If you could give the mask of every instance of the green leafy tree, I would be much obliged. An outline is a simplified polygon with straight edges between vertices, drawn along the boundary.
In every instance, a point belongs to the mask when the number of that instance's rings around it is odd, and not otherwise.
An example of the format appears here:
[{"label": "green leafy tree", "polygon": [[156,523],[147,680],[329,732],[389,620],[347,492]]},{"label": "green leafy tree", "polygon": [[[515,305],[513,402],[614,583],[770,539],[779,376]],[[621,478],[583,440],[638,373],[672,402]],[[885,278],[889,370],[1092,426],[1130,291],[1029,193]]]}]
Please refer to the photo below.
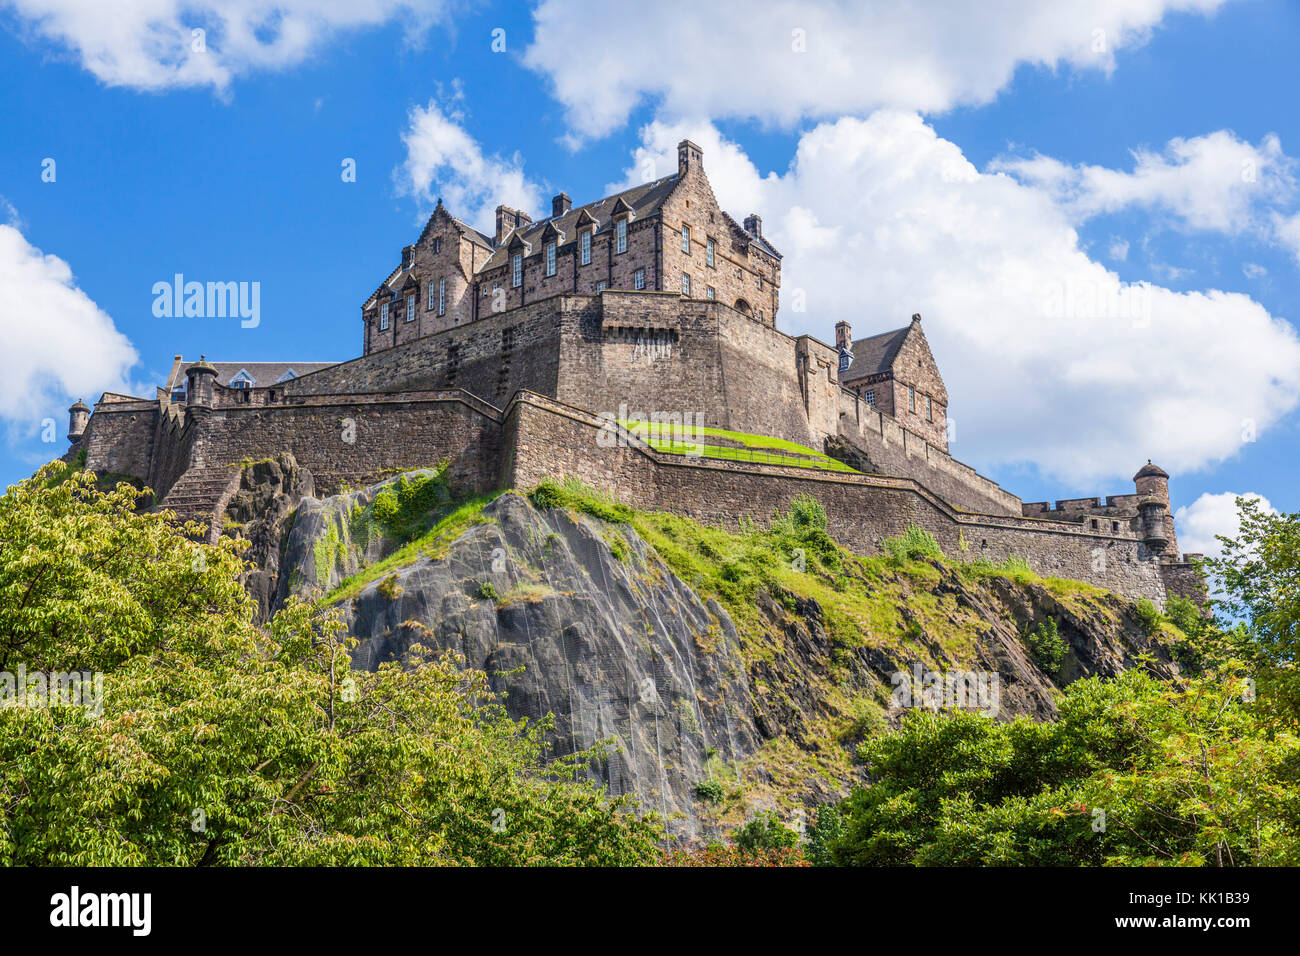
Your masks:
[{"label": "green leafy tree", "polygon": [[136,513],[137,491],[124,484],[106,493],[96,490],[93,476],[54,463],[0,497],[0,671],[10,675],[90,670],[103,677],[102,713],[66,706],[11,706],[0,709],[0,864],[74,865],[339,864],[634,864],[658,858],[659,825],[580,779],[591,752],[556,761],[545,758],[546,722],[512,721],[489,690],[484,676],[445,656],[416,659],[414,667],[383,666],[375,673],[352,672],[340,624],[314,606],[293,603],[260,629],[238,578],[244,566],[234,541],[207,546],[186,538],[165,515]]}]

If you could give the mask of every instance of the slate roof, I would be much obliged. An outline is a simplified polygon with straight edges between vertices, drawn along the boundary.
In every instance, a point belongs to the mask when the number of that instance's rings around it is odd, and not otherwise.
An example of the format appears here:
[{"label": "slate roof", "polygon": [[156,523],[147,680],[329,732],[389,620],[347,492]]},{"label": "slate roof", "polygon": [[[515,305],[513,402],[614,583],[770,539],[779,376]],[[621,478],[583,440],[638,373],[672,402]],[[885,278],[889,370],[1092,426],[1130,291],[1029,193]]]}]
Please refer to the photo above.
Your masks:
[{"label": "slate roof", "polygon": [[841,380],[851,381],[863,378],[889,370],[911,327],[910,325],[899,329],[856,340],[852,343],[853,361],[848,370],[840,376]]},{"label": "slate roof", "polygon": [[675,187],[678,178],[676,174],[655,181],[637,186],[586,205],[574,207],[560,217],[549,217],[513,230],[496,249],[493,254],[479,269],[479,273],[505,265],[509,258],[508,246],[511,238],[516,235],[530,245],[529,255],[541,250],[541,236],[548,225],[552,225],[563,234],[562,246],[576,241],[576,226],[580,214],[585,211],[598,222],[597,233],[604,233],[613,229],[612,210],[620,198],[632,208],[634,220],[643,218],[656,212]]},{"label": "slate roof", "polygon": [[[252,378],[254,387],[264,387],[277,383],[285,373],[291,370],[299,377],[338,364],[334,362],[209,362],[217,371],[216,383],[228,387],[231,381],[242,369]],[[180,362],[173,374],[173,380],[167,383],[168,390],[183,386],[186,381],[186,371],[199,362]]]}]

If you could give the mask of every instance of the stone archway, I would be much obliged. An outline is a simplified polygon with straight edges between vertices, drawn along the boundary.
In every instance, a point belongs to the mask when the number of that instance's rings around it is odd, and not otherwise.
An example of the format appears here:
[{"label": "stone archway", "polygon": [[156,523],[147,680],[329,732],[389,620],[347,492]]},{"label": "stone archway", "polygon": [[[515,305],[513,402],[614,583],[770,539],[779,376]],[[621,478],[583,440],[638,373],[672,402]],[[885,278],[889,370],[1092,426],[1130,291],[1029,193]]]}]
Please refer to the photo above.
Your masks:
[{"label": "stone archway", "polygon": [[738,298],[736,301],[734,306],[735,310],[748,317],[752,317],[753,313],[750,304],[743,298]]}]

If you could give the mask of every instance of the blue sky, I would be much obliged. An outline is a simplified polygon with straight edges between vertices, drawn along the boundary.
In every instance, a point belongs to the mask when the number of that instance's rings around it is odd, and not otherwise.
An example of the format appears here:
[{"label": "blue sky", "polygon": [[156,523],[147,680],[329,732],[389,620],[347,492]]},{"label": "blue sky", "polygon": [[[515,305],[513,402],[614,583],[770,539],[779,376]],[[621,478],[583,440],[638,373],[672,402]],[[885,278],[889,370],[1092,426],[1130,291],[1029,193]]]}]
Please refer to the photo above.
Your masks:
[{"label": "blue sky", "polygon": [[[619,184],[675,168],[672,147],[684,134],[701,143],[714,189],[732,214],[761,213],[766,234],[785,255],[783,288],[806,290],[807,311],[781,310],[779,327],[828,339],[842,317],[861,335],[899,326],[919,310],[947,380],[958,439],[952,451],[1027,500],[1131,491],[1130,475],[1150,456],[1172,472],[1175,504],[1187,507],[1184,546],[1230,524],[1230,494],[1260,493],[1278,510],[1300,511],[1296,482],[1300,353],[1295,333],[1300,272],[1300,213],[1293,156],[1300,155],[1300,117],[1290,101],[1299,85],[1300,8],[1283,0],[1078,0],[1050,13],[1027,1],[990,14],[938,1],[918,15],[897,4],[680,4],[649,24],[638,6],[546,0],[538,6],[382,0],[364,7],[282,0],[262,22],[217,1],[117,5],[111,24],[89,1],[0,0],[0,269],[0,319],[7,340],[0,478],[14,482],[66,448],[66,405],[109,388],[142,388],[160,381],[174,353],[228,360],[346,360],[360,351],[359,305],[416,235],[436,196],[470,220],[503,201],[543,210],[561,188],[582,203]],[[261,321],[154,317],[152,286],[179,273],[196,280],[260,282]],[[1056,288],[1083,290],[1080,306],[1048,306]],[[342,181],[341,162],[356,160],[356,182]],[[203,51],[193,50],[193,28],[206,30]],[[44,160],[54,159],[55,181],[42,181]]]}]

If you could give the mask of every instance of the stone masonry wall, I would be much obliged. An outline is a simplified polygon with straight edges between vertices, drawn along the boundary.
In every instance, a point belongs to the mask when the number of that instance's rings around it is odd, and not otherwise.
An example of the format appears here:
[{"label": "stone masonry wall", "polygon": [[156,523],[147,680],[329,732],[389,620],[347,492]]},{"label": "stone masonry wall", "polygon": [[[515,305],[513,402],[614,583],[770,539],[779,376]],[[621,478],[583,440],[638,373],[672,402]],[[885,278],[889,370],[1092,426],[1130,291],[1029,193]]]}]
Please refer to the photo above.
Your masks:
[{"label": "stone masonry wall", "polygon": [[512,446],[504,480],[515,487],[530,487],[545,477],[574,476],[639,508],[668,510],[708,522],[731,526],[745,518],[766,522],[776,509],[786,509],[797,495],[807,493],[821,502],[829,518],[830,533],[852,550],[867,554],[878,552],[883,538],[901,534],[912,523],[930,530],[948,555],[1002,561],[1013,556],[1024,557],[1037,572],[1090,582],[1133,598],[1146,597],[1163,607],[1166,591],[1159,562],[1132,533],[1092,533],[1075,524],[1009,516],[969,515],[954,511],[916,482],[904,479],[809,472],[799,469],[658,455],[629,438],[623,446],[601,447],[598,419],[536,396],[521,396],[508,408],[505,431]]}]

